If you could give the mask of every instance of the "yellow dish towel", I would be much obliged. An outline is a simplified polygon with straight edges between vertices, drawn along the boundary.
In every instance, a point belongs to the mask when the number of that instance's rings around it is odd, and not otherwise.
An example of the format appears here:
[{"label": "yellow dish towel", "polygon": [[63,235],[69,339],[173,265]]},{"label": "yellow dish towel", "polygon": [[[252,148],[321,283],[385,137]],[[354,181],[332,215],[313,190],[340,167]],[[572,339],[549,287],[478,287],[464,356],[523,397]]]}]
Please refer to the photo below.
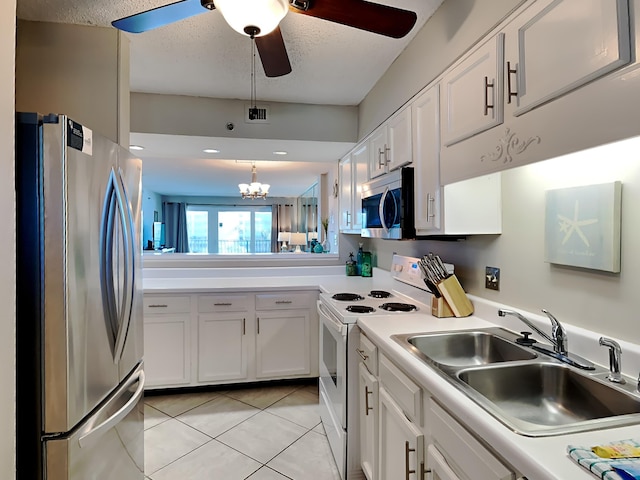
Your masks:
[{"label": "yellow dish towel", "polygon": [[[571,458],[598,478],[605,480],[624,480],[630,478],[617,473],[614,467],[626,463],[636,465],[640,465],[640,458],[624,459],[602,458],[595,454],[590,447],[577,446],[573,445],[567,445],[567,452]],[[640,447],[640,442],[634,438],[609,443],[616,444],[624,443]]]}]

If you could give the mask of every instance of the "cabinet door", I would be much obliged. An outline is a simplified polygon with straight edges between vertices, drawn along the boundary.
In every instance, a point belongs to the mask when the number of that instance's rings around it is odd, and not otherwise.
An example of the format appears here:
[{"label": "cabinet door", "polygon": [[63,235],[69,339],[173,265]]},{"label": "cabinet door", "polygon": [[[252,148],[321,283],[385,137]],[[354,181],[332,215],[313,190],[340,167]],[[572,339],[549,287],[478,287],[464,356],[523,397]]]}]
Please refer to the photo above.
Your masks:
[{"label": "cabinet door", "polygon": [[279,311],[260,312],[256,318],[256,378],[279,378],[291,375],[306,375],[310,373],[310,314],[308,310],[283,310]]},{"label": "cabinet door", "polygon": [[371,136],[369,142],[370,146],[369,163],[369,169],[370,177],[374,178],[387,172],[387,164],[386,160],[388,155],[387,148],[388,148],[387,129],[386,124],[382,124]]},{"label": "cabinet door", "polygon": [[379,387],[379,407],[380,411],[379,424],[379,478],[386,479],[413,479],[417,480],[423,478],[420,470],[424,464],[424,435],[414,424],[409,421],[403,412],[384,389]]},{"label": "cabinet door", "polygon": [[503,63],[504,35],[500,33],[479,47],[446,74],[441,81],[443,98],[442,125],[442,141],[444,146],[448,146],[503,123]]},{"label": "cabinet door", "polygon": [[417,97],[411,105],[414,149],[415,158],[414,162],[415,214],[415,225],[418,232],[430,234],[439,232],[441,228],[441,197],[439,153],[440,155],[439,85],[436,84]]},{"label": "cabinet door", "polygon": [[427,463],[429,470],[428,480],[461,480],[449,466],[444,458],[434,445],[429,445],[427,452]]},{"label": "cabinet door", "polygon": [[411,163],[413,159],[412,154],[412,118],[410,105],[408,106],[390,118],[387,124],[388,146],[386,153],[386,161],[388,172]]},{"label": "cabinet door", "polygon": [[513,114],[517,116],[554,99],[614,70],[628,63],[631,59],[628,5],[627,0],[546,0],[536,3],[518,16],[506,30],[509,67],[513,73],[506,72],[508,84],[516,98],[516,109]]},{"label": "cabinet door", "polygon": [[144,354],[146,383],[147,387],[165,387],[186,384],[190,383],[190,314],[167,314],[165,315],[144,315]]},{"label": "cabinet door", "polygon": [[339,164],[339,186],[340,190],[339,201],[339,212],[340,210],[339,227],[340,231],[347,231],[353,229],[352,204],[352,157],[350,153],[342,159]]},{"label": "cabinet door", "polygon": [[352,153],[352,180],[353,178],[352,190],[353,194],[352,199],[352,215],[353,221],[352,230],[362,230],[362,185],[368,181],[369,155],[369,141],[366,141],[355,148]]},{"label": "cabinet door", "polygon": [[217,314],[199,314],[198,337],[198,381],[203,382],[215,382],[225,380],[234,380],[247,378],[247,352],[246,317],[239,313],[221,313]]},{"label": "cabinet door", "polygon": [[371,374],[363,363],[359,363],[359,408],[360,430],[360,450],[361,466],[367,480],[377,480],[378,476],[377,473],[378,454],[377,456],[378,438],[378,382],[375,376]]}]

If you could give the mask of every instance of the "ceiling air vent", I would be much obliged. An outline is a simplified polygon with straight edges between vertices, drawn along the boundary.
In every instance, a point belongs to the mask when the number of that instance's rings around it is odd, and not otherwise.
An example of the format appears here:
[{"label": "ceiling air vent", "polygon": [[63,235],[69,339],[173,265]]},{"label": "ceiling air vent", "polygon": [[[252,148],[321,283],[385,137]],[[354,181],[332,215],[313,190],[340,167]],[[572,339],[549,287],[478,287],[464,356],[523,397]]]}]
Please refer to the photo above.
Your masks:
[{"label": "ceiling air vent", "polygon": [[266,105],[246,105],[245,110],[245,123],[269,123],[269,107]]}]

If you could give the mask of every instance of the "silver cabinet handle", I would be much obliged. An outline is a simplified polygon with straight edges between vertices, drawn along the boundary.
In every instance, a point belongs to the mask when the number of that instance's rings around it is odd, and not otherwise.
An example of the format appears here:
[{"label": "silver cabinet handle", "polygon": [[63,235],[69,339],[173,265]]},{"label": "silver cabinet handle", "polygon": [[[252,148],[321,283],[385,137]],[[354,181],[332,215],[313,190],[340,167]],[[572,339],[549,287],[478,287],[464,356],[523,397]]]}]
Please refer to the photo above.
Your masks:
[{"label": "silver cabinet handle", "polygon": [[276,303],[274,304],[290,304],[294,303],[290,300],[279,300],[274,302]]},{"label": "silver cabinet handle", "polygon": [[370,356],[366,355],[364,351],[360,349],[356,349],[356,351],[360,356],[363,360],[364,361],[366,361],[369,357]]},{"label": "silver cabinet handle", "polygon": [[166,304],[152,304],[148,305],[148,308],[166,308],[169,306]]},{"label": "silver cabinet handle", "polygon": [[484,116],[488,115],[489,108],[493,110],[494,106],[493,104],[489,105],[489,91],[488,93],[489,88],[493,89],[495,84],[493,82],[489,84],[489,80],[487,76],[485,76],[484,79]]},{"label": "silver cabinet handle", "polygon": [[247,319],[243,318],[242,323],[242,335],[246,335],[246,320]]},{"label": "silver cabinet handle", "polygon": [[410,469],[410,464],[409,466],[410,458],[409,460],[410,454],[411,452],[415,452],[415,449],[410,448],[409,443],[409,441],[405,441],[405,457],[406,471],[405,469],[406,477],[405,475],[406,480],[409,480],[410,474],[416,473],[416,470]]},{"label": "silver cabinet handle", "polygon": [[369,404],[369,395],[373,394],[373,391],[370,391],[366,385],[365,386],[365,415],[368,416],[370,410],[373,410],[373,407],[370,407]]},{"label": "silver cabinet handle", "polygon": [[384,148],[385,156],[385,165],[388,165],[391,161],[390,154],[389,156],[390,151],[390,147],[388,147],[385,143],[385,150]]},{"label": "silver cabinet handle", "polygon": [[385,149],[378,149],[378,166],[379,168],[383,168],[385,164],[385,161],[382,160],[382,157],[385,153]]},{"label": "silver cabinet handle", "polygon": [[257,328],[256,333],[259,334],[260,334],[260,322],[259,317],[256,318]]},{"label": "silver cabinet handle", "polygon": [[435,196],[432,196],[430,192],[427,195],[427,221],[428,223],[431,219],[435,217]]},{"label": "silver cabinet handle", "polygon": [[511,79],[514,74],[516,75],[515,78],[517,82],[517,67],[512,69],[511,66],[511,62],[507,61],[507,103],[511,103],[513,97],[518,97],[518,91],[512,91],[512,83]]},{"label": "silver cabinet handle", "polygon": [[351,223],[350,216],[351,218],[351,213],[348,211],[346,211],[346,225],[350,225]]},{"label": "silver cabinet handle", "polygon": [[214,306],[230,306],[234,305],[230,302],[220,302],[218,303],[214,303]]}]

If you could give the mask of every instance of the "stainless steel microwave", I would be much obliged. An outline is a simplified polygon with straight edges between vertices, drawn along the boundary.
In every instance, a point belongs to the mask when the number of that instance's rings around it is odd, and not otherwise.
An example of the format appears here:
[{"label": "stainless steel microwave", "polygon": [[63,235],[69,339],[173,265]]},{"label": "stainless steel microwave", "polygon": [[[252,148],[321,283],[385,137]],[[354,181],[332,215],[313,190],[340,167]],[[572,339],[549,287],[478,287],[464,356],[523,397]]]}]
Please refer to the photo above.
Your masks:
[{"label": "stainless steel microwave", "polygon": [[400,239],[415,239],[414,202],[414,169],[410,167],[403,167],[364,184],[362,188],[362,229],[361,236],[369,238]]}]

